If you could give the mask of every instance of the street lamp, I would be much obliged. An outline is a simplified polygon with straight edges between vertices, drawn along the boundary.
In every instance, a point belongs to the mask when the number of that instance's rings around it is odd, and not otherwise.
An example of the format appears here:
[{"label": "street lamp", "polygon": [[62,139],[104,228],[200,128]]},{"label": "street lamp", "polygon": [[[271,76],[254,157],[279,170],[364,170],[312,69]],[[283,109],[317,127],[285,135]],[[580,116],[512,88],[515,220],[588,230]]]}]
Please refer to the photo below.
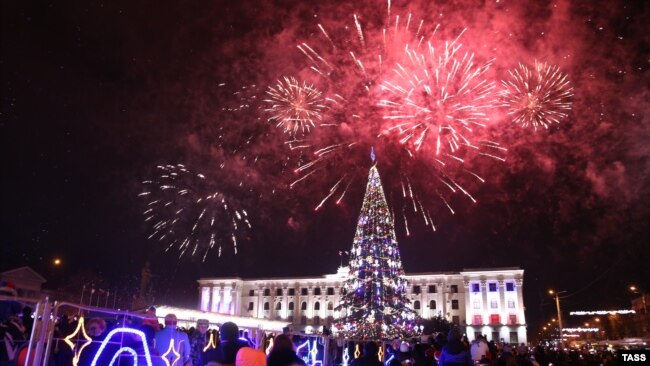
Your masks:
[{"label": "street lamp", "polygon": [[560,299],[559,295],[560,293],[564,293],[567,291],[560,291],[558,292],[551,289],[551,290],[548,291],[549,294],[554,296],[555,298],[557,313],[557,317],[559,329],[560,340],[560,344],[563,348],[563,338],[562,329],[563,329],[561,312],[560,303]]},{"label": "street lamp", "polygon": [[640,294],[642,298],[642,302],[644,310],[644,314],[648,315],[647,314],[646,302],[645,297],[645,292],[642,291],[635,286],[634,285],[630,285],[632,286],[629,286],[629,290],[633,293],[638,294]]}]

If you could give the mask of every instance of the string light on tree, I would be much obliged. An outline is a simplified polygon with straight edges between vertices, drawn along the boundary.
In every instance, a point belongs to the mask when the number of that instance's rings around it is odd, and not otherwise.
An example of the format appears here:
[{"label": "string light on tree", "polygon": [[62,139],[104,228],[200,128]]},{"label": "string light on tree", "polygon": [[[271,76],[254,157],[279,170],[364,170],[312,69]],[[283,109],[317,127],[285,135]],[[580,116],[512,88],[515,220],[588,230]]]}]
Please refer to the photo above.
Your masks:
[{"label": "string light on tree", "polygon": [[[418,329],[414,326],[415,312],[408,306],[409,301],[405,294],[407,284],[405,279],[394,229],[393,219],[384,194],[379,174],[375,163],[370,170],[365,194],[350,255],[349,276],[343,286],[343,296],[337,310],[345,312],[345,316],[337,320],[335,325],[346,338],[369,340],[389,339],[414,335]],[[370,156],[375,161],[374,150]]]}]

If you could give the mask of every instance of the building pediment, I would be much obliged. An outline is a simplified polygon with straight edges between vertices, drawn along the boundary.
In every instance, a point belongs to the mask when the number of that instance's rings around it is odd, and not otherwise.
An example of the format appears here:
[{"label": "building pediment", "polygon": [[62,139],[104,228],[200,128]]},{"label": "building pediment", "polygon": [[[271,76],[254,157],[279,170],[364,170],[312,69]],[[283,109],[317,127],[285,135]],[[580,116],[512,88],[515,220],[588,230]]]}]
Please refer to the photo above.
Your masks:
[{"label": "building pediment", "polygon": [[42,284],[48,281],[38,273],[28,266],[24,266],[19,268],[13,269],[0,273],[0,279],[10,281],[17,283],[37,283]]}]

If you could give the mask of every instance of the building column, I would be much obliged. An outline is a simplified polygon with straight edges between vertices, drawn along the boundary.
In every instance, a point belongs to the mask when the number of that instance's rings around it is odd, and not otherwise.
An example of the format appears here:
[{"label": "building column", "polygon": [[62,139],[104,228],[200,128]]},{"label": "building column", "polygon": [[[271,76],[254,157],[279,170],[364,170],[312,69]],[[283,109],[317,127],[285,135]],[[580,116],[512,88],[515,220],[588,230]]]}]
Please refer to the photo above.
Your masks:
[{"label": "building column", "polygon": [[[468,324],[472,324],[473,326],[473,313],[472,315],[473,308],[473,304],[471,304],[470,299],[470,284],[468,280],[464,280],[463,282],[463,286],[465,293],[465,323]],[[468,332],[468,337],[470,336]],[[473,333],[471,336],[473,337]]]},{"label": "building column", "polygon": [[501,323],[503,324],[507,324],[508,322],[508,310],[507,305],[505,302],[505,281],[503,280],[498,280],[499,302],[499,311],[501,318]]},{"label": "building column", "polygon": [[220,287],[214,286],[212,288],[212,298],[210,307],[210,311],[213,312],[219,312],[220,296]]},{"label": "building column", "polygon": [[488,285],[486,280],[481,280],[480,285],[481,294],[482,300],[481,308],[482,320],[483,324],[490,324],[490,308],[487,297],[488,289]]},{"label": "building column", "polygon": [[525,312],[524,311],[525,309],[523,301],[523,280],[521,279],[517,279],[516,278],[515,283],[516,288],[515,289],[517,293],[517,320],[518,324],[526,324],[525,315],[524,317]]},{"label": "building column", "polygon": [[235,285],[234,289],[233,298],[233,307],[231,307],[231,315],[240,315],[240,309],[241,303],[240,305],[241,299],[241,288],[239,285]]}]

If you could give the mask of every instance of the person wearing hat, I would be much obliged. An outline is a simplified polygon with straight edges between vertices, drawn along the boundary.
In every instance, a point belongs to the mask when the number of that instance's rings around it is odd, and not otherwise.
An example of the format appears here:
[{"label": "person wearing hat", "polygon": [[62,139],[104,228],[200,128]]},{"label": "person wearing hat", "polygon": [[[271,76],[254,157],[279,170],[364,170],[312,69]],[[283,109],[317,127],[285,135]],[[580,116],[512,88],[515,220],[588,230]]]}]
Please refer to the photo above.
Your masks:
[{"label": "person wearing hat", "polygon": [[[155,334],[154,340],[155,348],[160,356],[167,354],[174,358],[173,352],[167,352],[170,350],[172,341],[174,349],[180,356],[180,362],[175,365],[191,365],[190,354],[190,343],[187,334],[177,329],[177,319],[176,315],[170,313],[165,316],[165,328]],[[173,362],[173,358],[168,361]]]},{"label": "person wearing hat", "polygon": [[443,348],[439,359],[438,366],[459,365],[473,366],[473,364],[470,353],[466,347],[462,342],[460,332],[455,328],[449,331],[447,343]]},{"label": "person wearing hat", "polygon": [[160,331],[160,324],[156,316],[156,309],[154,306],[150,306],[146,311],[145,313],[145,317],[142,323],[144,327],[145,326],[148,326],[152,328],[156,332]]},{"label": "person wearing hat", "polygon": [[203,351],[205,347],[209,341],[209,333],[208,335],[209,321],[206,319],[198,319],[197,322],[195,331],[191,334],[190,338],[191,346],[191,358],[193,366],[203,366]]},{"label": "person wearing hat", "polygon": [[236,357],[239,350],[245,347],[249,347],[248,342],[239,339],[239,328],[234,322],[225,322],[219,329],[220,338],[221,342],[216,349],[210,349],[205,352],[205,360],[206,364],[211,366],[214,365],[235,365]]}]

